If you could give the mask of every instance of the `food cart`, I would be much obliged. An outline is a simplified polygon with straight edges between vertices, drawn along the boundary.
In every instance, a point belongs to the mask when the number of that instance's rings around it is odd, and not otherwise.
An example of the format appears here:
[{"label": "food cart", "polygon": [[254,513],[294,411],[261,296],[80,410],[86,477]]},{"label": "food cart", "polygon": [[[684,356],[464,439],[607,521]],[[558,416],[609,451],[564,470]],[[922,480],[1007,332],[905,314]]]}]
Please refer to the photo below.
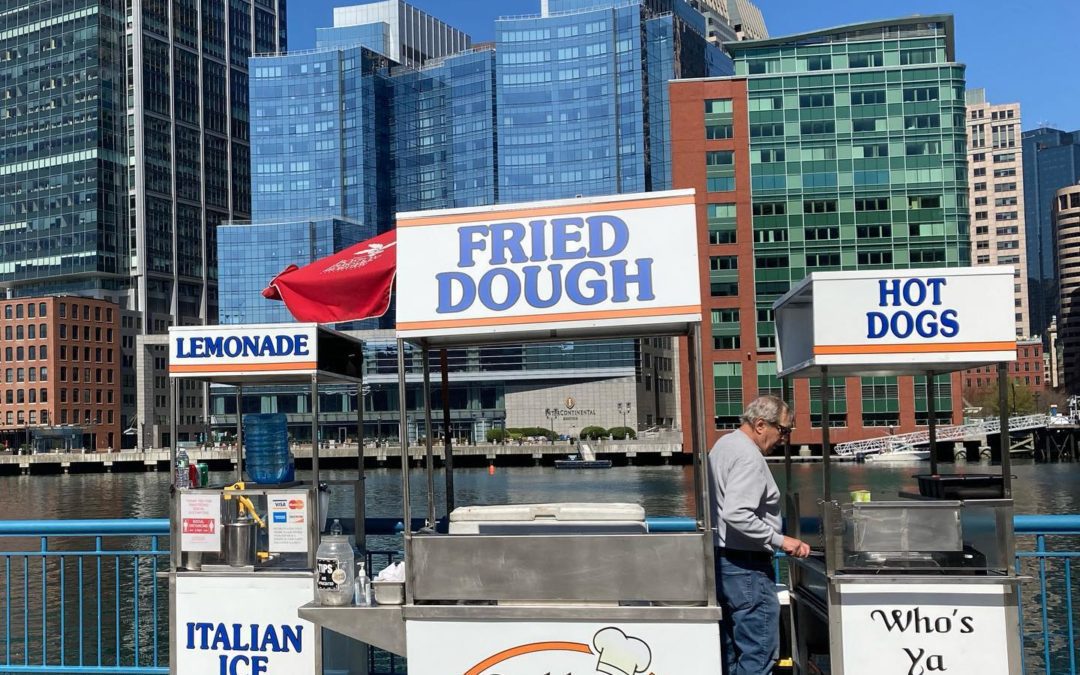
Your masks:
[{"label": "food cart", "polygon": [[[975,476],[939,474],[936,455],[934,391],[927,392],[931,472],[918,476],[919,491],[900,493],[895,499],[864,502],[836,498],[831,491],[828,376],[925,375],[930,388],[934,376],[975,367],[997,364],[1002,398],[1002,430],[1008,430],[1008,412],[1005,403],[1006,363],[1016,359],[1013,296],[1014,271],[1012,267],[963,268],[813,273],[775,302],[778,372],[782,379],[822,377],[822,472],[819,537],[794,531],[789,534],[811,541],[815,553],[806,559],[790,561],[794,673],[798,674],[931,673],[1002,675],[1021,672],[1018,603],[1019,577],[1015,574],[1009,445],[1006,431],[1001,443],[1001,474]],[[799,496],[791,494],[790,447],[785,448],[787,493],[785,500],[788,525],[800,524]]]},{"label": "food cart", "polygon": [[[296,617],[297,608],[314,598],[315,556],[328,505],[320,489],[318,429],[320,383],[334,382],[361,385],[362,344],[358,340],[315,324],[254,325],[175,327],[169,330],[170,422],[170,466],[174,467],[171,500],[171,530],[174,534],[168,576],[170,591],[170,672],[176,675],[314,674],[323,672],[324,644],[317,626]],[[183,487],[176,489],[177,408],[185,383],[192,380],[236,386],[236,483],[242,483],[244,462],[243,387],[247,384],[305,384],[311,388],[312,440],[312,480],[273,485]],[[359,475],[356,481],[330,481],[353,484],[357,544],[363,549],[364,498],[362,433],[358,439]],[[362,407],[358,406],[358,429],[362,431]]]},{"label": "food cart", "polygon": [[[612,337],[688,336],[693,440],[697,529],[682,533],[647,533],[635,528],[627,507],[609,507],[620,521],[605,527],[605,505],[543,505],[519,509],[495,507],[453,510],[450,531],[436,531],[431,453],[428,446],[427,479],[428,528],[404,532],[405,580],[401,604],[335,608],[310,605],[299,611],[309,621],[408,658],[410,675],[488,675],[512,673],[667,673],[715,675],[720,672],[719,610],[715,598],[712,537],[704,465],[699,338],[701,316],[694,193],[688,190],[398,215],[397,315],[399,392],[405,402],[405,349],[417,349],[426,365],[431,348]],[[401,449],[403,512],[412,513],[405,410],[401,409]],[[590,525],[586,528],[567,515],[576,510]],[[425,377],[424,416],[431,414]]]}]

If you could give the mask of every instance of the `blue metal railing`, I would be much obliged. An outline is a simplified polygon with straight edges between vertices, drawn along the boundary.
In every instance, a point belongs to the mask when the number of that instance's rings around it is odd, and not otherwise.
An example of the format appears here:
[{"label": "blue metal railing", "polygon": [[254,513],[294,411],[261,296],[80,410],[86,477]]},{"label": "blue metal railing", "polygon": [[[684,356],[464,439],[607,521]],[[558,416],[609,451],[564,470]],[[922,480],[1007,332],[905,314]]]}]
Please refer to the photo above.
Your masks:
[{"label": "blue metal railing", "polygon": [[[157,573],[168,569],[169,521],[164,519],[52,521],[0,521],[0,673],[150,674],[168,672],[168,585]],[[1080,515],[1017,515],[1013,521],[1017,542],[1016,570],[1034,581],[1021,589],[1022,632],[1025,675],[1078,675],[1076,639],[1073,562],[1080,557]],[[649,531],[692,531],[696,524],[690,518],[649,518]],[[404,673],[402,659],[379,653],[372,656],[371,672],[386,675]],[[389,535],[402,530],[401,518],[368,519],[367,532],[372,535]],[[393,558],[393,552],[376,552],[368,563],[380,568]]]}]

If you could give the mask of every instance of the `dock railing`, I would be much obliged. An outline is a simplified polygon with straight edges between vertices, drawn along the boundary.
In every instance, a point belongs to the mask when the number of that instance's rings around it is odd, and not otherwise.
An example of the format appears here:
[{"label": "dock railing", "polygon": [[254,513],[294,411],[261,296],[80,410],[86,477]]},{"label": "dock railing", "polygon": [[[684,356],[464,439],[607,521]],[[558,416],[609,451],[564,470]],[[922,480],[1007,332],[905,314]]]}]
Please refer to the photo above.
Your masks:
[{"label": "dock railing", "polygon": [[[145,674],[168,672],[168,583],[159,573],[168,570],[169,522],[165,519],[112,519],[106,520],[0,521],[0,673]],[[1016,515],[1014,526],[1017,541],[1016,570],[1034,580],[1022,587],[1021,598],[1024,675],[1077,675],[1076,608],[1073,601],[1078,581],[1071,567],[1080,554],[1080,515]],[[404,660],[376,652],[370,664],[371,675],[402,675],[407,672]],[[695,528],[692,518],[657,518],[649,520],[650,530],[672,532]],[[381,540],[394,529],[395,519],[371,519],[367,532],[380,532]],[[397,556],[395,552],[383,550],[369,554],[369,569],[378,569]]]}]

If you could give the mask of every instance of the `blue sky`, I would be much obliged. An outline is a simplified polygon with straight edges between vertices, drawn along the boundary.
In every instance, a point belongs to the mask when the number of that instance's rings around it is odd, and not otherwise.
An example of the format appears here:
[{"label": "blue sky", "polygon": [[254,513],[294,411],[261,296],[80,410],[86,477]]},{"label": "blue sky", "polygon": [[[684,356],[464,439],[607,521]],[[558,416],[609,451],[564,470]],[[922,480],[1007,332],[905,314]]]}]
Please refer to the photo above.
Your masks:
[{"label": "blue sky", "polygon": [[[1070,131],[1080,129],[1080,78],[1076,77],[1080,60],[1080,0],[1035,0],[1027,6],[1008,0],[907,0],[903,2],[868,2],[864,0],[757,0],[771,35],[777,36],[856,22],[914,14],[953,13],[956,18],[958,60],[966,64],[968,88],[985,87],[990,102],[1021,102],[1024,130],[1046,124]],[[539,13],[540,0],[410,0],[412,4],[471,34],[477,42],[494,39],[494,19],[499,16]],[[290,3],[288,40],[293,51],[314,47],[314,28],[332,25],[332,7],[360,3],[347,0],[308,0]]]}]

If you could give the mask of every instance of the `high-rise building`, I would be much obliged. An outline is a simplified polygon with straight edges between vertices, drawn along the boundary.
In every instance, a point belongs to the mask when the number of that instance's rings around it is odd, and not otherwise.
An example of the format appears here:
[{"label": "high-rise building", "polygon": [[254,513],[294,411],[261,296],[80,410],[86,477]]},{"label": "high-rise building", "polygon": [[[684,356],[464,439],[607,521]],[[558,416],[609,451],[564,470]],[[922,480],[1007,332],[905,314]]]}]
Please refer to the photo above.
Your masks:
[{"label": "high-rise building", "polygon": [[[1,0],[4,30],[0,36],[0,152],[4,165],[0,185],[5,200],[0,219],[0,284],[13,298],[67,293],[115,301],[141,334],[163,334],[170,324],[197,324],[216,320],[218,302],[215,229],[220,222],[249,217],[248,56],[285,49],[285,0],[229,3],[223,0],[123,3],[116,0],[77,0],[71,3]],[[146,395],[137,400],[163,403],[156,411],[136,404],[134,370],[123,370],[124,428],[160,415],[168,388],[149,386],[162,380],[162,372],[147,371]],[[202,411],[203,401],[187,398]],[[185,420],[201,414],[188,410]]]},{"label": "high-rise building", "polygon": [[1053,211],[1054,225],[1058,240],[1057,257],[1059,265],[1060,297],[1059,338],[1063,353],[1062,368],[1064,375],[1064,385],[1069,393],[1080,391],[1080,184],[1060,189],[1056,192]]},{"label": "high-rise building", "polygon": [[[388,37],[396,24],[383,15],[387,7],[408,7],[392,2],[339,10],[333,28],[320,32],[317,51],[252,59],[253,224],[225,228],[218,247],[222,270],[246,276],[234,286],[250,296],[222,301],[222,322],[247,322],[268,316],[260,307],[270,302],[253,295],[260,273],[266,281],[288,263],[302,264],[318,256],[298,251],[294,260],[252,253],[267,250],[257,241],[273,222],[297,223],[290,228],[329,218],[347,219],[382,232],[391,226],[396,212],[669,188],[670,184],[668,80],[734,72],[730,59],[706,38],[706,19],[683,0],[548,0],[536,17],[498,19],[495,45],[410,59]],[[453,419],[475,437],[497,420],[512,426],[548,426],[545,410],[561,409],[570,398],[580,419],[606,427],[619,425],[626,410],[630,426],[678,425],[674,354],[671,339],[625,340],[453,350],[450,356]],[[397,349],[384,334],[368,334],[371,357],[372,413],[393,434],[392,357],[379,358]],[[233,425],[234,404],[225,397],[214,400],[214,424]],[[288,394],[282,408],[292,410],[302,393]],[[410,374],[420,365],[410,354]],[[570,424],[555,431],[575,433]]]},{"label": "high-rise building", "polygon": [[[964,66],[954,61],[952,16],[940,15],[874,22],[771,39],[727,44],[735,59],[736,77],[671,83],[674,186],[697,188],[702,291],[710,322],[703,344],[704,393],[716,416],[710,439],[735,426],[744,405],[760,393],[780,393],[776,372],[772,303],[795,283],[814,271],[960,266],[970,264],[964,104]],[[925,377],[830,378],[830,421],[838,442],[880,435],[886,430],[909,431],[928,422],[928,385]],[[824,412],[819,401],[821,381],[795,381],[796,443],[817,443]],[[959,377],[936,377],[934,392],[939,422],[955,421],[960,412]]]},{"label": "high-rise building", "polygon": [[1029,324],[1033,334],[1045,335],[1047,328],[1060,309],[1057,256],[1058,243],[1053,224],[1053,211],[1055,207],[1055,194],[1059,189],[1076,184],[1080,177],[1080,131],[1067,132],[1046,127],[1023,132],[1022,137],[1026,239],[1028,264]]},{"label": "high-rise building", "polygon": [[317,29],[317,48],[348,47],[362,45],[403,65],[417,67],[424,65],[428,60],[468,50],[472,44],[471,37],[402,0],[381,0],[383,1],[334,8],[334,27]]},{"label": "high-rise building", "polygon": [[739,40],[761,40],[769,38],[764,19],[758,7],[748,0],[726,0],[731,24]]},{"label": "high-rise building", "polygon": [[1010,265],[1015,268],[1014,297],[1017,337],[1031,336],[1029,319],[1027,286],[1028,282],[1024,194],[1020,103],[993,104],[986,102],[985,89],[969,89],[966,93],[968,167],[971,187],[969,198],[972,233],[972,260],[975,265]]}]

